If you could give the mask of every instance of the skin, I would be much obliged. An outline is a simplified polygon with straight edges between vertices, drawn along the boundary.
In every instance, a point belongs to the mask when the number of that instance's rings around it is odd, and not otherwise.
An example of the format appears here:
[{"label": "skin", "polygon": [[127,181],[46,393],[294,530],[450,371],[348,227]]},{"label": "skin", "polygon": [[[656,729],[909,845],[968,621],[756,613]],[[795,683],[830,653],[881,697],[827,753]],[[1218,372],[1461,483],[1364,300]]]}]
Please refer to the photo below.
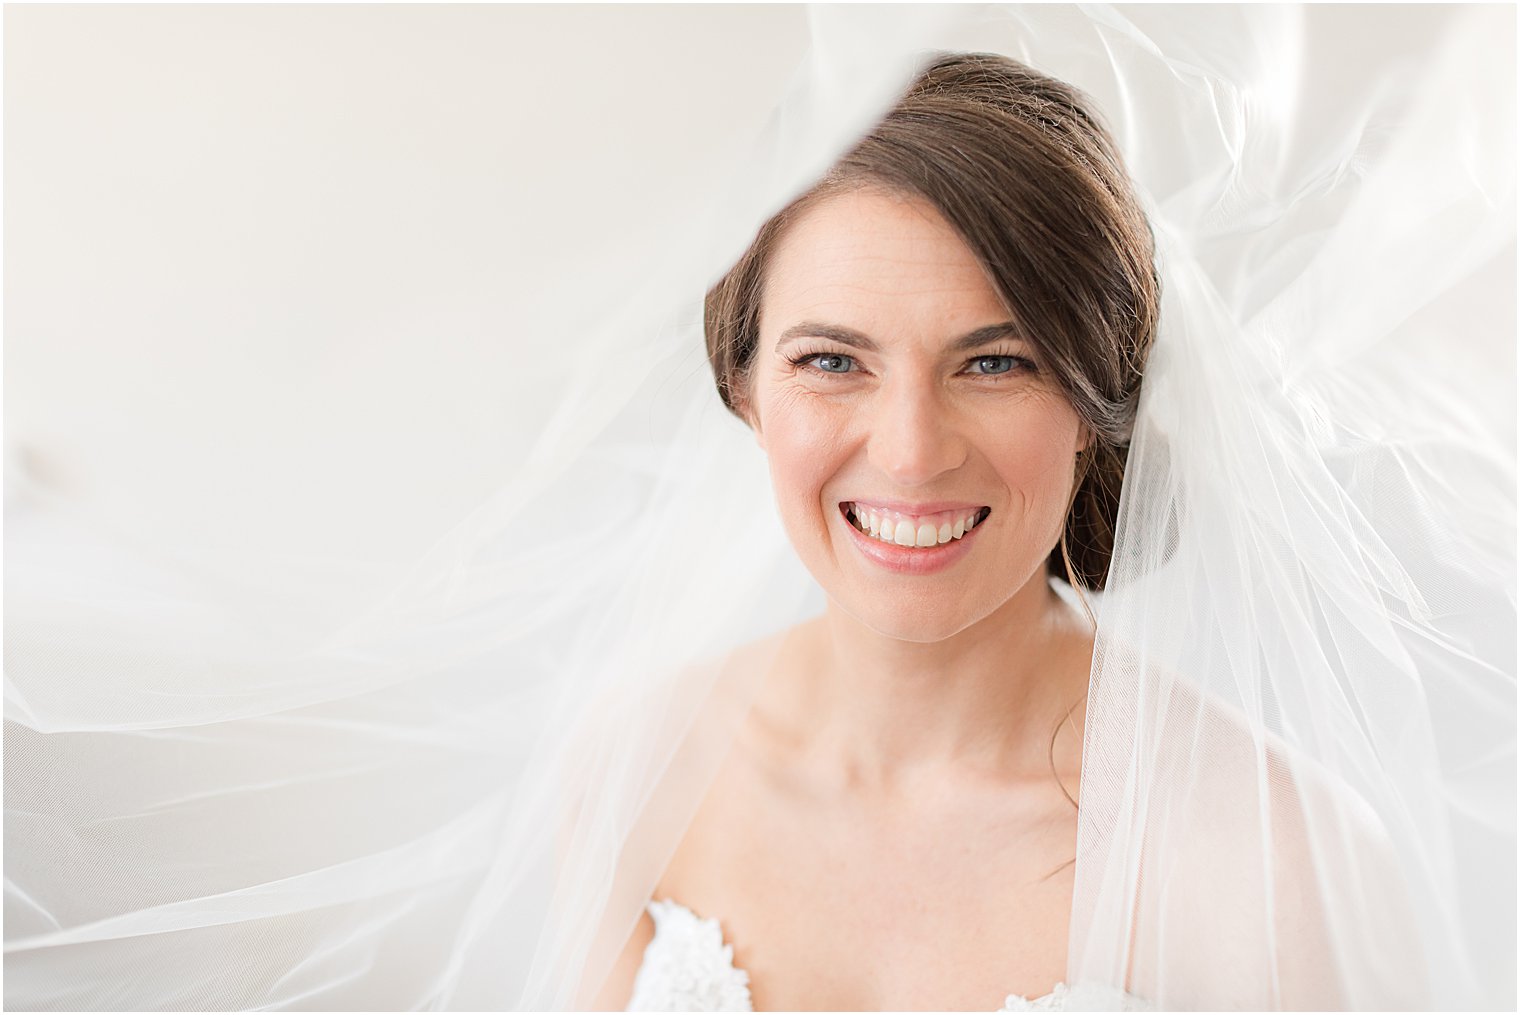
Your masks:
[{"label": "skin", "polygon": [[[1012,319],[970,250],[933,208],[921,199],[864,188],[815,204],[783,237],[769,266],[757,357],[748,379],[745,413],[769,462],[778,508],[795,550],[828,595],[827,612],[789,632],[736,743],[654,892],[719,920],[737,966],[749,971],[755,1010],[998,1009],[1007,993],[1042,996],[1065,977],[1085,689],[1093,645],[1087,620],[1049,589],[1043,564],[1060,535],[1073,487],[1075,458],[1089,434],[1028,341],[1010,337],[971,352],[947,350],[963,333]],[[888,571],[859,554],[839,502],[884,498],[909,502],[964,501],[992,508],[970,551],[945,572],[909,576]],[[654,926],[645,914],[595,1005],[622,1009]],[[810,337],[781,340],[800,321],[844,325],[872,338],[875,352]]]},{"label": "skin", "polygon": [[[1043,579],[1045,560],[1060,536],[1072,490],[1075,455],[1087,442],[1080,420],[1053,380],[1023,365],[980,358],[1038,358],[1031,342],[1002,340],[968,355],[941,351],[958,335],[1011,319],[971,252],[932,208],[920,200],[869,191],[839,197],[816,209],[784,238],[775,255],[761,319],[760,358],[754,367],[749,411],[756,438],[767,455],[781,516],[798,554],[828,594],[823,668],[830,678],[792,689],[810,698],[803,716],[831,718],[810,737],[825,736],[840,763],[883,792],[924,766],[974,754],[995,765],[1001,755],[1039,738],[1007,720],[1049,690],[1034,663],[1045,644],[1069,626],[1070,612]],[[856,551],[839,502],[877,497],[919,502],[950,499],[991,507],[971,554],[937,574],[907,576],[882,569]],[[780,333],[799,321],[839,322],[875,338],[882,348],[875,353],[802,337],[777,345]],[[814,352],[851,357],[849,373],[829,375],[793,358]]]}]

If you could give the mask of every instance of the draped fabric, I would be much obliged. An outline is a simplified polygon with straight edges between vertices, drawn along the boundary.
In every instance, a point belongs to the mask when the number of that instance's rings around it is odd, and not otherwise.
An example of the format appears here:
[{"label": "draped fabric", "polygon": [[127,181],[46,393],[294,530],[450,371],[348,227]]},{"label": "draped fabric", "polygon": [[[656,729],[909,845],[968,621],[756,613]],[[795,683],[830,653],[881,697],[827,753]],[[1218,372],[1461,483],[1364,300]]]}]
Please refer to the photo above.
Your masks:
[{"label": "draped fabric", "polygon": [[1156,233],[1164,306],[1135,425],[1108,588],[1085,594],[1099,623],[1086,722],[1068,982],[1123,985],[1161,1008],[1512,1008],[1515,1003],[1515,13],[1507,7],[907,7],[791,8],[282,7],[13,7],[6,10],[5,1004],[11,1009],[559,1009],[586,1005],[606,976],[721,761],[786,628],[823,608],[776,519],[760,450],[719,404],[702,351],[701,300],[771,214],[815,180],[891,104],[934,48],[1002,52],[1086,90],[1114,130]]}]

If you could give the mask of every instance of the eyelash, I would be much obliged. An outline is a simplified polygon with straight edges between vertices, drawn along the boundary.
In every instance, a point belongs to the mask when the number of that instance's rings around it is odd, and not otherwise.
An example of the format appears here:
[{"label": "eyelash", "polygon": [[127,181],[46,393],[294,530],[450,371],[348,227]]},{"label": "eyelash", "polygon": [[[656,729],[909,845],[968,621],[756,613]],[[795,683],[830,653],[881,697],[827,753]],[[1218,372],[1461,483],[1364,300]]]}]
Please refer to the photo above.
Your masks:
[{"label": "eyelash", "polygon": [[[788,358],[794,368],[808,369],[813,374],[832,378],[846,376],[857,371],[852,370],[840,371],[825,371],[810,362],[823,357],[834,357],[854,363],[856,359],[850,355],[824,350],[804,351]],[[975,373],[971,375],[996,379],[1023,373],[1037,373],[1037,366],[1028,358],[1010,353],[992,353],[970,358],[967,362],[968,366],[986,360],[1012,360],[1012,365],[1009,370],[998,373]]]}]

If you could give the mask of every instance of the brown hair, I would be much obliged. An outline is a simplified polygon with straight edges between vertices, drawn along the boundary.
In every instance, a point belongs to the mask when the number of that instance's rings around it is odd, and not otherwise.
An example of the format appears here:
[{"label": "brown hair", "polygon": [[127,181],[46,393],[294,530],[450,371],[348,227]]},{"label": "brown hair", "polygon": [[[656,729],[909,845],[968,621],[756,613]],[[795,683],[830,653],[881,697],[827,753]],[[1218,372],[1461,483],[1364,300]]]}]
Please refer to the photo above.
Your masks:
[{"label": "brown hair", "polygon": [[941,53],[923,70],[892,110],[815,185],[766,222],[740,260],[705,296],[706,344],[720,396],[728,409],[745,419],[749,374],[757,346],[765,267],[783,231],[813,204],[840,192],[874,185],[927,199],[959,234],[986,270],[990,281],[1037,348],[1043,368],[1053,375],[1093,436],[1074,464],[1075,487],[1062,537],[1047,561],[1048,571],[1077,587],[1102,589],[1107,576],[1129,439],[1137,407],[1142,370],[1157,327],[1160,296],[1151,232],[1112,138],[1080,91],[999,54]]}]

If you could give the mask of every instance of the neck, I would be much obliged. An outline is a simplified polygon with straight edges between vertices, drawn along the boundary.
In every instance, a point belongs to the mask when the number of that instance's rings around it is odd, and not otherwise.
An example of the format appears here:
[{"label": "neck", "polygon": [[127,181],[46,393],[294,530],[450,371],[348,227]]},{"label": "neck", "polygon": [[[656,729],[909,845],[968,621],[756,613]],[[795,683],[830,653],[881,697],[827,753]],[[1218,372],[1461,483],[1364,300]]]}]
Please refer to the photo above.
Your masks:
[{"label": "neck", "polygon": [[1042,571],[991,615],[949,638],[930,643],[907,642],[876,632],[830,603],[827,613],[802,631],[805,663],[792,671],[777,703],[788,720],[789,741],[807,766],[853,791],[893,795],[950,770],[998,779],[1050,778],[1053,736],[1059,728],[1064,739],[1062,768],[1071,768],[1073,747],[1079,769],[1081,723],[1091,656],[1091,634],[1085,617],[1057,596]]}]

